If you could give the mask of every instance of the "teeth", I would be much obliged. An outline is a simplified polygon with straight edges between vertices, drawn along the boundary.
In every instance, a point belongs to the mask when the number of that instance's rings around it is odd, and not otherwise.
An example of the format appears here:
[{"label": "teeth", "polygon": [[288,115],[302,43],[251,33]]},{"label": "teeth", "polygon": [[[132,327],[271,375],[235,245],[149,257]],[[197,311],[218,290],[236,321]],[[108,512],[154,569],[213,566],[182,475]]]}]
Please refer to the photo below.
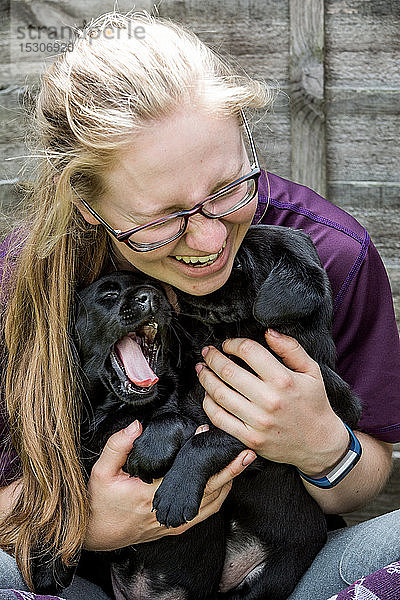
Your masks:
[{"label": "teeth", "polygon": [[206,256],[198,256],[194,257],[188,256],[174,256],[178,261],[182,261],[188,264],[192,264],[201,263],[201,264],[214,262],[217,258],[222,252],[226,245],[226,241],[225,240],[221,248],[217,253]]}]

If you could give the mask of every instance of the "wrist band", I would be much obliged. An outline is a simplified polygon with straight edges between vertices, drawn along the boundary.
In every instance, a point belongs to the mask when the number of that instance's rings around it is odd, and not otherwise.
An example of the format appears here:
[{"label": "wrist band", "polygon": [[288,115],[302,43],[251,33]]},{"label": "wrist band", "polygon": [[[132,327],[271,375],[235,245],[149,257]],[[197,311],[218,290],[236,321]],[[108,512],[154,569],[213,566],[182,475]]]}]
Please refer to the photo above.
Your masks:
[{"label": "wrist band", "polygon": [[333,487],[341,481],[349,473],[359,460],[362,454],[362,448],[359,441],[351,429],[344,423],[345,426],[349,433],[349,444],[348,449],[344,457],[340,461],[326,476],[319,478],[313,478],[308,476],[298,469],[297,469],[301,477],[308,482],[318,487],[327,489]]}]

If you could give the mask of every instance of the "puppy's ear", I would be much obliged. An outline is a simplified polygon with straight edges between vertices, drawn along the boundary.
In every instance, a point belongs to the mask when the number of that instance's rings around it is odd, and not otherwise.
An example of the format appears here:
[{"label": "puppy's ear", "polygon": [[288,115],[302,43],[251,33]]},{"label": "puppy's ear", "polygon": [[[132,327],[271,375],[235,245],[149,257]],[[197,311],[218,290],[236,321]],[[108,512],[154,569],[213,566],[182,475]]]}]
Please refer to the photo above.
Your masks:
[{"label": "puppy's ear", "polygon": [[289,324],[309,316],[317,310],[321,310],[328,315],[331,308],[331,301],[329,281],[323,268],[316,264],[309,262],[286,260],[282,258],[272,269],[269,275],[260,288],[253,306],[254,317],[265,327],[278,327],[282,325]]}]

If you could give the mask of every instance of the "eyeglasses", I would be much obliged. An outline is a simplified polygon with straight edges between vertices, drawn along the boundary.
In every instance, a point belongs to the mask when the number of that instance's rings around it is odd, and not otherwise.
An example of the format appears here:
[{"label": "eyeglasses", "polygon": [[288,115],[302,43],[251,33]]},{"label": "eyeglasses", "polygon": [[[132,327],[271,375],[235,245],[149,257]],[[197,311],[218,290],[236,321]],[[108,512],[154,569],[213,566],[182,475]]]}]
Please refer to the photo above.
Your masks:
[{"label": "eyeglasses", "polygon": [[131,249],[137,252],[147,252],[161,247],[175,240],[184,234],[187,228],[190,217],[199,213],[210,219],[217,219],[222,218],[244,207],[254,199],[258,190],[258,182],[261,171],[253,139],[243,111],[240,112],[248,138],[252,155],[251,172],[237,179],[206,198],[191,209],[174,213],[126,231],[115,230],[82,198],[78,196],[84,206],[105,228],[117,241],[127,244]]}]

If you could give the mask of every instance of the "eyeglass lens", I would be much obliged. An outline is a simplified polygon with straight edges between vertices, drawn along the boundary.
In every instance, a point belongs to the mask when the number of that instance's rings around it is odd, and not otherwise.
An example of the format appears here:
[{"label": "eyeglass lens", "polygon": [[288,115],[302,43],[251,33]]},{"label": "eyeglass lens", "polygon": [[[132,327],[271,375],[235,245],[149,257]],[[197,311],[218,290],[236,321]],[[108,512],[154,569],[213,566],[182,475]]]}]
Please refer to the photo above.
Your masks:
[{"label": "eyeglass lens", "polygon": [[[233,187],[229,191],[216,196],[203,204],[201,213],[212,218],[220,218],[240,209],[252,200],[256,192],[257,186],[255,179],[249,179]],[[155,224],[137,232],[130,236],[129,241],[135,245],[142,246],[148,246],[157,245],[171,241],[184,231],[185,227],[185,221],[184,217],[174,217],[160,223]]]}]

